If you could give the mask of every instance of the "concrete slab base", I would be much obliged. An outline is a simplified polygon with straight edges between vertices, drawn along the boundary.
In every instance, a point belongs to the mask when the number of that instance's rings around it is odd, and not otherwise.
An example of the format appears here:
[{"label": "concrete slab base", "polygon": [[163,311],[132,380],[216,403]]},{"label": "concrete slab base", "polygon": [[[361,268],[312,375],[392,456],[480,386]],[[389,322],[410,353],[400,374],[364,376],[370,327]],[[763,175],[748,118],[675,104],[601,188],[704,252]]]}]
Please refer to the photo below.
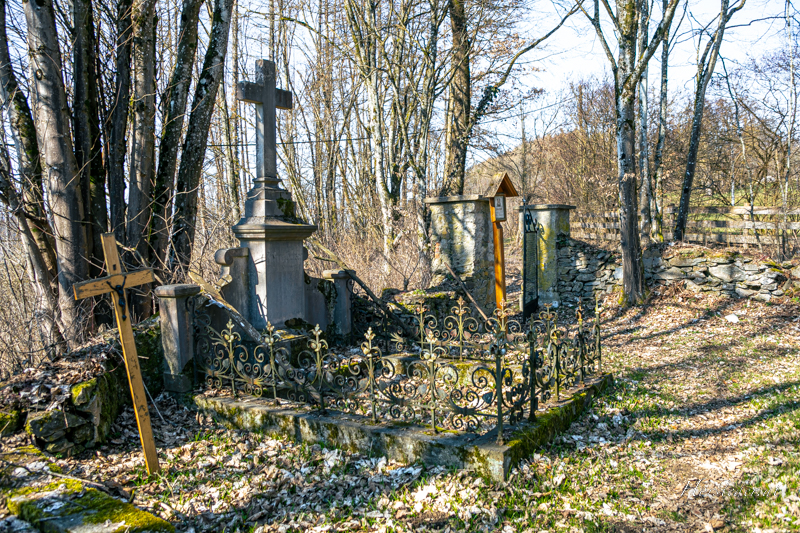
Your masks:
[{"label": "concrete slab base", "polygon": [[349,451],[375,456],[382,456],[408,464],[420,462],[430,466],[441,466],[472,470],[497,481],[507,480],[511,468],[569,426],[590,404],[593,398],[614,382],[611,374],[603,374],[564,394],[561,402],[551,401],[538,413],[534,423],[522,423],[504,429],[504,445],[498,445],[496,429],[483,435],[440,431],[436,433],[429,427],[388,422],[375,424],[367,417],[342,413],[328,410],[324,415],[307,407],[296,404],[275,406],[272,399],[248,397],[215,396],[206,394],[195,395],[193,399],[196,406],[228,427],[275,434],[310,443],[322,443]]}]

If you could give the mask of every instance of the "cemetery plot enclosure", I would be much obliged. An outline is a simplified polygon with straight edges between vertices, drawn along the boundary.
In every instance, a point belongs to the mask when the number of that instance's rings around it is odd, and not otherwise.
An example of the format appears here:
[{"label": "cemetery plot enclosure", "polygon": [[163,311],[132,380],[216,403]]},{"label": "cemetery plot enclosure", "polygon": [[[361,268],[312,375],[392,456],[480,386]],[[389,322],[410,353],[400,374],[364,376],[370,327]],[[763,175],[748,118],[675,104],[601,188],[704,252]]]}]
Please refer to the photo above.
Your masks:
[{"label": "cemetery plot enclosure", "polygon": [[502,444],[504,424],[513,425],[523,420],[534,421],[539,405],[573,385],[581,384],[591,374],[600,374],[601,367],[599,320],[584,322],[581,308],[577,312],[577,324],[571,329],[558,324],[557,315],[547,308],[524,324],[513,319],[511,312],[501,305],[487,321],[477,319],[462,300],[444,318],[435,317],[424,305],[417,307],[413,327],[415,338],[405,338],[394,332],[390,340],[395,354],[389,355],[381,350],[371,327],[358,347],[332,349],[323,338],[319,326],[310,332],[306,349],[292,353],[284,347],[279,347],[280,337],[270,324],[258,342],[246,342],[231,321],[221,331],[212,327],[210,318],[201,304],[195,307],[196,368],[208,388],[230,391],[234,396],[242,393],[272,399],[279,404],[286,400],[310,405],[321,414],[329,410],[364,416],[376,423],[386,421],[427,426],[436,431],[445,430],[484,434],[497,428],[498,444]]}]

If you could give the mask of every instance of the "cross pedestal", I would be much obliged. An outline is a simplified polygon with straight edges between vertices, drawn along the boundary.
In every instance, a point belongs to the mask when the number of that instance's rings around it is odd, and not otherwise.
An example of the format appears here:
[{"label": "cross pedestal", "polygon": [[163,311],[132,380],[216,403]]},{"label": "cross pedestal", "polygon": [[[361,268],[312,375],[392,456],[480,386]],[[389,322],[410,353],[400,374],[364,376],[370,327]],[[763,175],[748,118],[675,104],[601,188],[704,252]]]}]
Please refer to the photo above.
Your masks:
[{"label": "cross pedestal", "polygon": [[232,229],[242,247],[249,249],[249,262],[246,289],[249,295],[247,309],[239,310],[256,329],[264,329],[269,321],[277,327],[282,327],[286,320],[294,318],[306,318],[304,287],[305,282],[303,265],[305,258],[303,240],[315,232],[316,226],[303,223],[296,218],[291,194],[281,187],[277,172],[276,137],[276,109],[292,109],[292,93],[276,88],[275,62],[264,60],[257,60],[255,82],[240,82],[237,87],[236,98],[256,105],[256,153],[257,175],[246,199],[244,216]]}]

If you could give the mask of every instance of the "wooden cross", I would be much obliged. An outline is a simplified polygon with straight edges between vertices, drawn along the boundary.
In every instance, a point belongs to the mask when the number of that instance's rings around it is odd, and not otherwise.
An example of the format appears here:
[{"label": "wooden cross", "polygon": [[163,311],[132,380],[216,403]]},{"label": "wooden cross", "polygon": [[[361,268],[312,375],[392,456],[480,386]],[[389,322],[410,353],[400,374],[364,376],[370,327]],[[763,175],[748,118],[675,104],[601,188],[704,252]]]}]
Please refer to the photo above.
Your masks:
[{"label": "wooden cross", "polygon": [[154,282],[155,278],[152,269],[145,269],[128,273],[123,272],[116,244],[115,234],[111,233],[102,234],[102,243],[108,276],[76,284],[73,287],[76,300],[108,293],[112,293],[117,324],[133,402],[134,409],[148,473],[152,474],[160,470],[153,436],[144,387],[131,322],[129,304],[125,290],[132,287]]},{"label": "wooden cross", "polygon": [[268,186],[276,187],[279,182],[277,175],[276,135],[276,108],[287,110],[292,109],[292,92],[281,89],[276,89],[276,71],[274,62],[267,60],[256,60],[256,82],[243,81],[239,82],[236,89],[236,98],[242,101],[256,104],[256,152],[257,180],[263,181]]}]

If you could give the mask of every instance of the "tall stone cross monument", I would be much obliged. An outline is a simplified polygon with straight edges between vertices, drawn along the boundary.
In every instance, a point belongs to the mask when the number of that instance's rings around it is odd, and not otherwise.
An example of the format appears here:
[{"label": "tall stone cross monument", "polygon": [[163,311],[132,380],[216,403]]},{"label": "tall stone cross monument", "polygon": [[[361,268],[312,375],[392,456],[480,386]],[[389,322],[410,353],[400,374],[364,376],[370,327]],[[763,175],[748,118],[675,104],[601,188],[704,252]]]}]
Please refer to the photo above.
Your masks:
[{"label": "tall stone cross monument", "polygon": [[256,104],[256,152],[257,176],[246,200],[244,216],[232,229],[242,247],[249,250],[248,282],[249,290],[247,309],[241,311],[255,328],[264,329],[269,321],[278,328],[289,318],[306,318],[304,290],[304,253],[303,240],[317,230],[316,226],[305,224],[296,218],[291,194],[280,186],[281,182],[277,175],[276,132],[276,108],[292,109],[292,92],[276,89],[276,73],[274,61],[256,60],[255,82],[240,82],[236,89],[237,99]]}]

